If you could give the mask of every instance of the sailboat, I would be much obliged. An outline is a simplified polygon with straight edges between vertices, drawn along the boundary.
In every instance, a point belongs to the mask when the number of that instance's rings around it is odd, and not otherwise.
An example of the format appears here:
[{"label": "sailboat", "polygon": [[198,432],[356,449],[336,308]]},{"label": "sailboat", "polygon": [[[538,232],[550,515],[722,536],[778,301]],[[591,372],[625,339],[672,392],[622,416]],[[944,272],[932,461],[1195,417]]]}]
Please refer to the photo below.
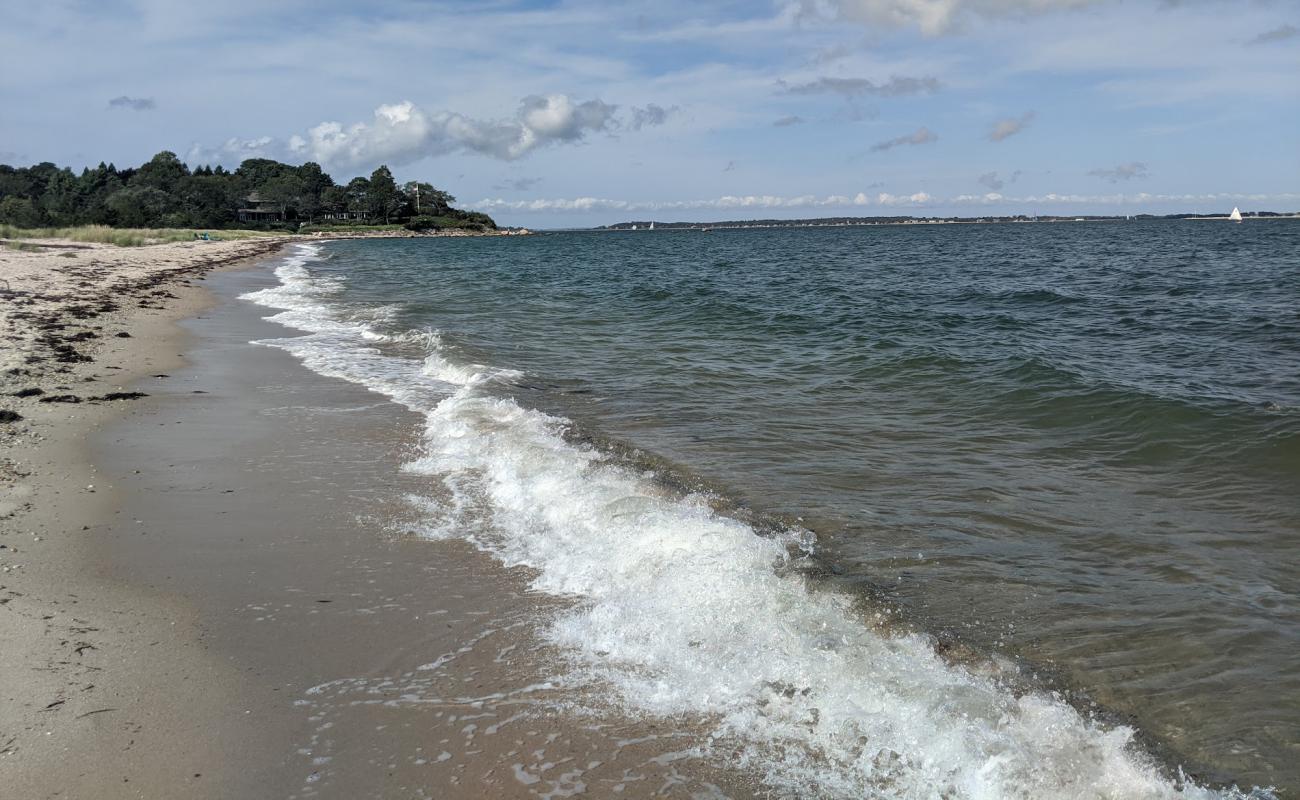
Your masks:
[{"label": "sailboat", "polygon": [[648,230],[654,230],[655,228],[655,224],[652,220],[649,225]]},{"label": "sailboat", "polygon": [[1234,207],[1230,215],[1229,214],[1229,219],[1235,222],[1240,223],[1242,222],[1243,218],[1241,213],[1237,207]]}]

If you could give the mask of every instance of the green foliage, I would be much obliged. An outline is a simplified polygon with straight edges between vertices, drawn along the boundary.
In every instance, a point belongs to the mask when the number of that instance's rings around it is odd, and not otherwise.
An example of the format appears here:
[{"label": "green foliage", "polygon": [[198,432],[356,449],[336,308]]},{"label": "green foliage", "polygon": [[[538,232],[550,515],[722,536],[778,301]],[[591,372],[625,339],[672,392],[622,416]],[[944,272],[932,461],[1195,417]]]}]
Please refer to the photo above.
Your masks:
[{"label": "green foliage", "polygon": [[418,232],[432,229],[440,227],[439,223],[441,218],[437,218],[428,216],[416,216],[404,224],[405,229]]},{"label": "green foliage", "polygon": [[472,214],[464,212],[459,212],[462,216],[419,216],[411,219],[403,226],[408,230],[419,232],[438,229],[462,229],[479,231],[495,229],[489,217],[486,223],[478,219],[467,219]]},{"label": "green foliage", "polygon": [[0,223],[23,227],[32,227],[39,224],[41,220],[41,215],[38,209],[29,198],[10,196],[0,200]]},{"label": "green foliage", "polygon": [[14,249],[33,249],[32,245],[21,246],[21,240],[42,239],[58,239],[86,243],[99,243],[120,246],[134,246],[183,241],[193,241],[202,234],[221,239],[242,239],[275,235],[269,232],[245,230],[226,230],[220,231],[173,228],[141,229],[117,228],[101,225],[93,225],[65,228],[21,228],[10,225],[0,225],[0,239],[7,240],[6,244],[17,245]]},{"label": "green foliage", "polygon": [[415,210],[417,216],[444,216],[456,211],[451,207],[451,203],[455,202],[455,197],[446,191],[440,190],[425,182],[412,181],[403,185],[402,191],[408,205]]},{"label": "green foliage", "polygon": [[367,199],[370,213],[375,218],[383,217],[385,225],[389,223],[391,217],[400,211],[404,207],[406,200],[405,196],[399,191],[391,172],[387,166],[380,166],[370,176]]},{"label": "green foliage", "polygon": [[[94,225],[141,229],[177,228],[185,230],[242,227],[285,230],[331,222],[365,226],[398,223],[419,216],[449,219],[437,227],[497,227],[487,215],[451,208],[454,196],[427,183],[409,182],[399,187],[390,170],[382,165],[368,177],[357,177],[341,187],[314,162],[295,167],[268,159],[248,159],[232,172],[220,167],[201,166],[191,170],[175,153],[163,151],[138,168],[120,169],[109,163],[85,169],[79,174],[48,162],[20,168],[0,164],[0,224],[27,229]],[[261,212],[258,222],[240,222],[240,209],[252,207]]]}]

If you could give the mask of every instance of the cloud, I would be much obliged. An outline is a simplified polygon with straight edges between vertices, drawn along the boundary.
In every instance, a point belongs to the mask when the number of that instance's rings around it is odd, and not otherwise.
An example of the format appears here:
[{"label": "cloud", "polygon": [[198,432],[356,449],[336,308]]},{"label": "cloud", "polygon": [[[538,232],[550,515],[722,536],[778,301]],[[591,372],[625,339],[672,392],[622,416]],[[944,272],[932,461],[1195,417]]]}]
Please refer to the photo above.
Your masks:
[{"label": "cloud", "polygon": [[543,183],[543,179],[539,177],[527,177],[521,178],[506,180],[499,184],[492,186],[493,189],[499,191],[511,190],[518,191],[527,191]]},{"label": "cloud", "polygon": [[589,197],[566,199],[540,199],[515,201],[500,199],[484,199],[472,204],[473,208],[489,212],[511,211],[518,212],[655,211],[716,210],[758,210],[844,208],[875,205],[891,207],[928,205],[934,199],[925,192],[903,195],[880,193],[872,197],[861,191],[853,195],[830,195],[822,197],[803,195],[790,197],[771,195],[726,196],[710,199],[667,201],[634,201]]},{"label": "cloud", "polygon": [[638,131],[645,127],[658,126],[664,124],[671,115],[679,111],[677,106],[665,108],[652,103],[642,108],[634,107],[630,109],[631,115],[627,125],[631,130]]},{"label": "cloud", "polygon": [[108,107],[111,109],[123,109],[137,111],[147,111],[156,109],[156,101],[152,98],[138,98],[122,95],[108,100]]},{"label": "cloud", "polygon": [[[223,163],[254,155],[316,161],[323,164],[342,167],[366,166],[382,162],[397,165],[427,157],[465,151],[507,161],[519,159],[538,149],[557,144],[578,143],[591,133],[613,130],[618,124],[615,115],[618,107],[596,99],[579,102],[563,94],[524,97],[512,118],[484,120],[449,111],[429,113],[408,101],[376,108],[372,120],[345,126],[337,122],[324,122],[283,142],[266,137],[248,140],[231,139],[213,151],[195,147],[189,154],[190,161],[215,161]],[[656,113],[642,108],[642,124],[652,124]]]},{"label": "cloud", "polygon": [[188,151],[186,160],[193,164],[222,164],[235,165],[249,158],[283,158],[283,145],[271,137],[262,137],[251,139],[241,139],[232,137],[215,148],[206,148],[195,145]]},{"label": "cloud", "polygon": [[1113,205],[1140,205],[1177,203],[1182,204],[1235,204],[1244,202],[1261,203],[1292,203],[1300,200],[1300,193],[1254,194],[1229,193],[1175,194],[1154,194],[1142,192],[1134,194],[1089,195],[1048,193],[1043,195],[1032,195],[1021,197],[1007,197],[994,193],[986,195],[963,195],[952,198],[947,202],[955,204],[981,204],[998,203],[1021,206],[1051,203],[1066,204]]},{"label": "cloud", "polygon": [[1015,183],[1018,178],[1022,174],[1022,170],[1016,170],[1005,180],[1000,177],[998,172],[994,171],[980,175],[976,182],[994,191],[1000,190],[1008,183]]},{"label": "cloud", "polygon": [[892,76],[885,83],[877,83],[869,79],[861,78],[842,78],[823,76],[806,83],[792,85],[782,80],[778,80],[778,85],[784,93],[796,95],[810,95],[832,93],[838,94],[851,98],[866,96],[892,97],[934,92],[940,88],[940,83],[936,78],[928,76],[924,77]]},{"label": "cloud", "polygon": [[1266,44],[1290,39],[1300,36],[1300,29],[1293,25],[1289,24],[1284,24],[1272,30],[1262,33],[1250,40],[1247,44],[1252,45]]},{"label": "cloud", "polygon": [[970,205],[1032,208],[1043,204],[1136,206],[1171,203],[1213,205],[1252,203],[1290,203],[1300,201],[1300,193],[1262,194],[1216,193],[1174,195],[1141,193],[1133,194],[1087,195],[1052,193],[1009,198],[997,192],[975,195],[967,194],[938,199],[922,191],[911,194],[897,195],[883,192],[870,196],[863,191],[852,195],[831,195],[820,197],[813,195],[788,196],[770,195],[725,196],[709,199],[656,201],[637,201],[592,197],[520,200],[484,199],[469,205],[474,209],[490,212],[545,213],[566,212],[736,210],[756,212],[787,209],[823,209],[836,208],[855,209],[867,207],[894,208],[917,208]]},{"label": "cloud", "polygon": [[1098,177],[1113,183],[1135,179],[1143,179],[1148,177],[1147,166],[1142,162],[1131,162],[1126,164],[1122,164],[1110,169],[1099,168],[1089,171],[1087,175]]},{"label": "cloud", "polygon": [[788,127],[804,123],[805,121],[802,117],[795,115],[780,117],[771,124],[775,127]]},{"label": "cloud", "polygon": [[885,151],[900,145],[918,145],[932,143],[938,140],[938,136],[926,127],[921,127],[912,133],[877,143],[869,149],[873,152]]},{"label": "cloud", "polygon": [[996,121],[988,136],[991,141],[1002,141],[1021,132],[1031,123],[1036,114],[1031,110],[1017,118],[1006,118]]},{"label": "cloud", "polygon": [[924,34],[933,36],[951,32],[967,17],[1001,18],[1006,17],[1023,17],[1102,4],[1111,0],[824,0],[816,3],[805,0],[804,7],[810,13],[850,21],[885,27],[916,27]]}]

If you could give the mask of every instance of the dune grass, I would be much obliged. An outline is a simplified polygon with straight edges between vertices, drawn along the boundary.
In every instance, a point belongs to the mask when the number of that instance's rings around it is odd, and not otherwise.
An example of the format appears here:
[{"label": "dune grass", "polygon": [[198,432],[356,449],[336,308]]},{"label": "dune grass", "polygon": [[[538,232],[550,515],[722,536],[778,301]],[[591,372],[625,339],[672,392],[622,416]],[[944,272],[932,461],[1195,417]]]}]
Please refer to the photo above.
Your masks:
[{"label": "dune grass", "polygon": [[243,230],[180,229],[130,229],[96,225],[62,228],[21,229],[10,225],[0,225],[0,239],[14,240],[35,239],[58,239],[84,243],[100,243],[126,247],[195,240],[196,235],[205,233],[215,239],[230,240],[282,235],[281,233]]},{"label": "dune grass", "polygon": [[41,248],[26,242],[11,240],[0,240],[0,246],[10,250],[21,251],[36,251],[41,250]]}]

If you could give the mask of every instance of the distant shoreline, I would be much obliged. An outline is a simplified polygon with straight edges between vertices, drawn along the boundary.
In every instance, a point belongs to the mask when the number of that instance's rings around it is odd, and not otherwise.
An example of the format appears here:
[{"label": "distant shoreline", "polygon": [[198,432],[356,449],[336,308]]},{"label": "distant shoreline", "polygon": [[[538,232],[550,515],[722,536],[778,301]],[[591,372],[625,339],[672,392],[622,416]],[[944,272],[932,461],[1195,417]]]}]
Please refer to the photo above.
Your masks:
[{"label": "distant shoreline", "polygon": [[[655,220],[633,221],[576,230],[608,232],[631,232],[635,231],[744,229],[868,227],[890,225],[962,225],[1046,223],[1172,221],[1185,220],[1207,220],[1228,221],[1229,215],[1200,215],[1196,214],[1144,215],[1131,216],[1061,215],[1028,216],[1024,215],[971,217],[835,217],[788,220],[767,219],[755,220],[733,220],[713,222],[663,222]],[[1256,212],[1244,216],[1244,220],[1300,219],[1300,213]]]}]

